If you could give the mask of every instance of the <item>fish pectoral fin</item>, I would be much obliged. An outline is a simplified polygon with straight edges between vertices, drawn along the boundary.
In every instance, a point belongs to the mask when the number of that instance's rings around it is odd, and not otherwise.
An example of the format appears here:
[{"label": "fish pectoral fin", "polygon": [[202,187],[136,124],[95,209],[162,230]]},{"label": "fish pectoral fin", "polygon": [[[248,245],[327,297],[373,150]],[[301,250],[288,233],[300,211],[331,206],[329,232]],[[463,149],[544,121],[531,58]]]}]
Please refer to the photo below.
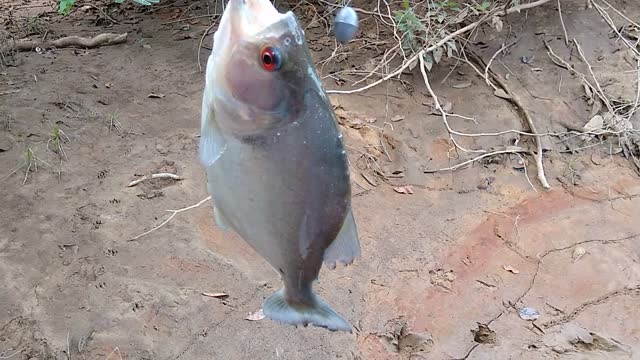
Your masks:
[{"label": "fish pectoral fin", "polygon": [[266,299],[263,305],[264,314],[271,319],[278,322],[296,326],[301,325],[305,327],[310,324],[314,326],[325,328],[331,331],[343,331],[351,333],[352,329],[348,322],[335,312],[331,307],[324,303],[312,293],[312,304],[290,304],[286,301],[285,294],[285,288],[279,290]]},{"label": "fish pectoral fin", "polygon": [[214,219],[216,223],[217,226],[223,230],[228,231],[231,229],[229,222],[215,205],[213,207],[214,215]]},{"label": "fish pectoral fin", "polygon": [[203,123],[199,144],[199,158],[201,163],[206,167],[208,167],[212,165],[220,158],[227,148],[227,144],[219,129],[212,118],[213,116],[212,112],[204,113],[205,120]]},{"label": "fish pectoral fin", "polygon": [[323,260],[330,268],[334,269],[337,263],[342,263],[347,265],[352,263],[354,259],[360,256],[360,247],[356,223],[351,208],[345,218],[342,228],[339,233],[330,246],[325,251]]}]

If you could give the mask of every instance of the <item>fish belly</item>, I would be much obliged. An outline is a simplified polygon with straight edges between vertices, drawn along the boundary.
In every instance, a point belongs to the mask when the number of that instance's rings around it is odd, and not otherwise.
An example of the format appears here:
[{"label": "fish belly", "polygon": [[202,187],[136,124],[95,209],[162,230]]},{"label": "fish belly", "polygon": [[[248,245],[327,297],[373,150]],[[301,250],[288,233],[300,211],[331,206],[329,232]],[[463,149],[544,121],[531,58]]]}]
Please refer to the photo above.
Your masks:
[{"label": "fish belly", "polygon": [[248,243],[285,278],[291,278],[289,282],[314,281],[321,266],[323,253],[337,235],[349,208],[349,186],[348,169],[339,156],[331,156],[331,151],[327,147],[315,148],[312,141],[296,141],[296,131],[283,131],[253,139],[234,139],[227,144],[228,148],[218,161],[207,169],[209,188],[215,206],[230,227]]}]

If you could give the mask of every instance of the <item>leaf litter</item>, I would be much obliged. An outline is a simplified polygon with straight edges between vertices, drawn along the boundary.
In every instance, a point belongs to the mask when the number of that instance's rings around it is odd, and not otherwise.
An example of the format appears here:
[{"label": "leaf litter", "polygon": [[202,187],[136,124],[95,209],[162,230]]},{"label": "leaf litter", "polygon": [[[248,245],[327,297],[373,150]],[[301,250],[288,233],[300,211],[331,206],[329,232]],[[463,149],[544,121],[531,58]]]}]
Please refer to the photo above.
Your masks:
[{"label": "leaf litter", "polygon": [[572,256],[572,262],[576,262],[586,254],[586,250],[584,247],[580,246],[576,246],[573,251]]},{"label": "leaf litter", "polygon": [[394,191],[400,194],[414,194],[414,192],[411,186],[407,185],[406,186],[402,186],[396,187],[393,188]]},{"label": "leaf litter", "polygon": [[201,293],[203,296],[210,297],[214,298],[223,299],[227,298],[229,295],[225,293],[220,293],[222,292],[214,293],[205,292]]},{"label": "leaf litter", "polygon": [[252,321],[257,321],[262,320],[266,318],[266,316],[264,313],[263,309],[259,309],[259,310],[250,314],[246,317],[245,316],[245,320]]}]

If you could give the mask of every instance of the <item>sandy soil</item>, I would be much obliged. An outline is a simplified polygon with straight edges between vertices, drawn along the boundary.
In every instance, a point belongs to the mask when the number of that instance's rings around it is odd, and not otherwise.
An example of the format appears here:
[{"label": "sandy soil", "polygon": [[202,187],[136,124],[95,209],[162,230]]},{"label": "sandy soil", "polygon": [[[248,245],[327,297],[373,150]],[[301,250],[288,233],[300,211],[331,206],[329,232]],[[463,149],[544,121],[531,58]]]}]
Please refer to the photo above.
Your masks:
[{"label": "sandy soil", "polygon": [[[0,161],[2,172],[0,220],[0,359],[460,359],[640,359],[640,181],[629,161],[619,154],[611,155],[609,143],[571,154],[559,138],[548,137],[544,163],[552,190],[542,190],[537,181],[532,157],[527,157],[528,184],[519,156],[500,156],[454,172],[423,173],[427,170],[450,166],[469,158],[448,159],[448,137],[440,116],[431,114],[431,102],[418,68],[402,77],[406,82],[390,82],[356,95],[331,95],[342,118],[353,169],[354,205],[364,257],[349,267],[321,271],[319,294],[354,325],[354,334],[332,333],[316,328],[297,329],[265,320],[245,321],[280,284],[276,274],[236,236],[215,227],[209,203],[179,214],[164,227],[134,241],[129,239],[160,224],[173,210],[195,204],[206,197],[205,179],[197,155],[203,76],[196,63],[199,40],[210,21],[206,18],[165,25],[174,19],[208,13],[205,1],[168,3],[144,10],[132,5],[102,7],[119,23],[113,25],[94,8],[79,8],[66,19],[37,4],[3,0],[0,15],[8,31],[33,38],[129,32],[127,43],[90,50],[69,49],[23,52],[7,58],[0,80],[0,138]],[[560,56],[570,59],[554,3],[506,18],[502,33],[488,29],[477,34],[475,49],[487,61],[510,34],[518,42],[492,65],[497,74],[513,73],[507,82],[532,114],[540,132],[566,131],[566,125],[583,126],[590,115],[580,80],[550,62],[542,40],[546,39]],[[499,97],[465,64],[446,77],[456,61],[448,59],[429,73],[435,93],[453,105],[452,112],[475,118],[478,123],[458,118],[449,119],[456,130],[479,133],[524,127],[515,108]],[[624,50],[594,9],[585,9],[585,1],[564,1],[563,10],[568,33],[579,41],[608,90],[623,94],[635,91],[634,68],[624,60]],[[328,89],[344,88],[340,71],[365,62],[373,50],[356,41],[347,48],[348,53],[321,64],[334,51],[323,27],[311,26],[306,32]],[[513,136],[465,138],[459,142],[469,148],[489,149],[512,144]],[[157,172],[176,172],[183,180],[153,180],[126,187],[134,179]],[[640,9],[629,0],[612,3],[637,22]],[[58,125],[66,157],[53,152],[52,131]],[[541,313],[534,323],[519,318],[518,311],[527,306]],[[386,155],[380,151],[380,131],[385,122]],[[414,194],[399,194],[393,187],[410,185]],[[308,8],[300,7],[300,15],[309,24]],[[228,293],[222,300],[202,293]],[[535,57],[531,64],[523,63],[522,56]],[[200,49],[203,62],[210,50]],[[24,166],[29,151],[32,167]]]}]

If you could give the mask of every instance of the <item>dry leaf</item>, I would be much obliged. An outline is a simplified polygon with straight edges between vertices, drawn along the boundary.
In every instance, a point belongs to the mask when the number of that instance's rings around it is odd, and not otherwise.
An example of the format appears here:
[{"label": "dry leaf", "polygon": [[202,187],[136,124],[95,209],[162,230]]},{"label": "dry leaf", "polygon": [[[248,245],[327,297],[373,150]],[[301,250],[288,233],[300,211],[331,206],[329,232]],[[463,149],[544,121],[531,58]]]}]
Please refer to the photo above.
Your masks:
[{"label": "dry leaf", "polygon": [[443,53],[443,49],[440,47],[437,48],[432,51],[433,57],[435,61],[437,65],[438,62],[439,63],[442,57]]},{"label": "dry leaf", "polygon": [[263,319],[266,317],[263,311],[263,309],[259,309],[259,310],[255,312],[248,315],[245,319],[245,320],[254,321],[258,321]]},{"label": "dry leaf", "polygon": [[492,19],[492,25],[496,28],[497,32],[501,32],[501,31],[503,28],[503,22],[498,16],[494,16]]},{"label": "dry leaf", "polygon": [[211,293],[203,292],[202,295],[207,297],[220,298],[220,299],[227,298],[229,295],[225,293]]},{"label": "dry leaf", "polygon": [[453,103],[451,101],[444,99],[443,101],[442,99],[441,106],[442,108],[445,113],[449,113],[451,112],[453,107]]},{"label": "dry leaf", "polygon": [[351,128],[358,129],[362,128],[364,125],[363,121],[359,119],[354,119],[349,122],[349,125]]},{"label": "dry leaf", "polygon": [[456,84],[451,87],[458,89],[462,89],[470,87],[473,84],[470,82],[463,82],[465,83]]},{"label": "dry leaf", "polygon": [[414,194],[412,187],[407,185],[407,186],[394,187],[393,190],[401,194]]},{"label": "dry leaf", "polygon": [[148,93],[148,98],[160,98],[160,99],[165,97],[167,95],[159,93],[158,94],[154,93],[150,93],[149,95]]},{"label": "dry leaf", "polygon": [[602,129],[604,125],[604,119],[603,117],[599,115],[594,115],[588,123],[584,125],[584,131],[589,132]]},{"label": "dry leaf", "polygon": [[494,95],[501,98],[509,100],[510,99],[512,99],[512,97],[506,93],[503,89],[497,89],[494,91]]},{"label": "dry leaf", "polygon": [[572,262],[576,262],[577,261],[586,254],[586,249],[580,246],[576,246],[572,254]]},{"label": "dry leaf", "polygon": [[393,116],[390,120],[392,122],[396,122],[401,121],[405,119],[405,116],[399,115],[395,115],[397,116]]},{"label": "dry leaf", "polygon": [[519,274],[520,272],[520,271],[516,269],[509,265],[503,265],[503,269],[514,274]]},{"label": "dry leaf", "polygon": [[586,95],[589,99],[593,98],[593,94],[590,87],[588,85],[584,84],[583,83],[583,87]]}]

